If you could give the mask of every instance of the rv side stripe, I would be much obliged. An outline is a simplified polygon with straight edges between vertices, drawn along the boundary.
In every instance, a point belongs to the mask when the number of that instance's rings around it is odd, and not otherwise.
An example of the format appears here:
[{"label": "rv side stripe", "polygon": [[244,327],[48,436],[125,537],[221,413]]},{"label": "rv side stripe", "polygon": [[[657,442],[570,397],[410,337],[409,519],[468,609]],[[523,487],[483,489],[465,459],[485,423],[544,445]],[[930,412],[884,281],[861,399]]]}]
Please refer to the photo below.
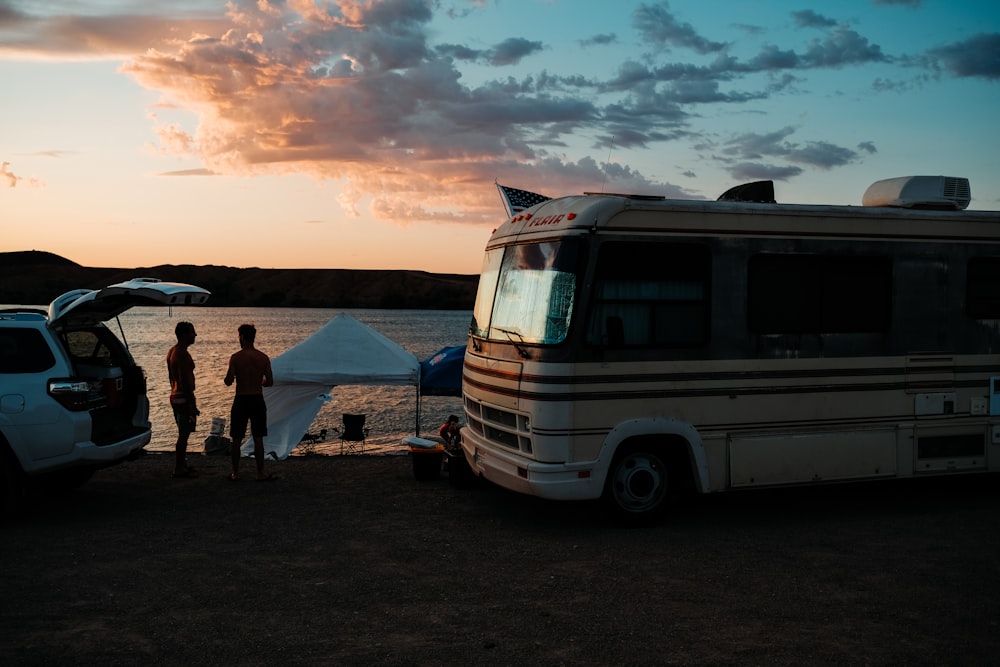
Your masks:
[{"label": "rv side stripe", "polygon": [[[876,420],[857,418],[837,420],[774,421],[733,423],[691,424],[694,428],[704,435],[713,433],[728,434],[739,431],[748,432],[764,432],[793,427],[797,429],[806,426],[821,431],[825,428],[866,427],[875,426],[896,427],[902,422],[909,423],[914,421],[914,416],[910,414],[883,417]],[[549,429],[533,427],[532,432],[534,436],[555,437],[606,436],[613,425],[603,427],[595,427],[575,429]]]},{"label": "rv side stripe", "polygon": [[826,377],[866,377],[907,375],[911,377],[941,373],[957,376],[970,373],[995,375],[1000,373],[1000,366],[962,366],[943,365],[930,367],[908,368],[903,366],[859,369],[813,369],[785,371],[728,371],[716,372],[596,375],[571,375],[567,376],[523,374],[477,367],[467,367],[475,374],[507,381],[531,384],[595,385],[606,384],[722,381],[770,381]]},{"label": "rv side stripe", "polygon": [[702,237],[709,238],[720,236],[730,236],[743,238],[766,237],[799,238],[826,238],[860,240],[893,241],[923,241],[973,243],[996,240],[993,235],[955,234],[923,234],[903,233],[895,234],[864,232],[811,231],[805,228],[766,230],[756,230],[749,232],[745,229],[719,229],[713,228],[709,231],[702,228],[687,227],[663,228],[654,229],[647,227],[609,227],[601,228],[606,234],[627,233],[635,233],[647,235],[681,235],[694,238]]},{"label": "rv side stripe", "polygon": [[[549,392],[534,392],[514,387],[507,388],[484,384],[466,377],[466,383],[486,393],[542,402],[605,401],[613,401],[639,399],[661,399],[694,397],[771,395],[790,394],[901,391],[906,390],[912,393],[921,391],[940,391],[943,384],[932,382],[886,382],[810,385],[784,385],[733,387],[629,390],[623,388],[605,391]],[[949,388],[972,388],[985,386],[982,381],[968,380],[948,383]]]}]

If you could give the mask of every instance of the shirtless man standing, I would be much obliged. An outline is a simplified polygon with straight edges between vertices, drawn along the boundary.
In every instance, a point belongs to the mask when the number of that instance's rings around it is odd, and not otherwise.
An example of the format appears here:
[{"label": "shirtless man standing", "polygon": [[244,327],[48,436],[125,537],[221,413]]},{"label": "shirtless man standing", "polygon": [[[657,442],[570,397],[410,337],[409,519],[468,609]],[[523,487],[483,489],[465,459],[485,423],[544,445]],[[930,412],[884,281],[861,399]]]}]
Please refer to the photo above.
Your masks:
[{"label": "shirtless man standing", "polygon": [[242,443],[246,433],[248,421],[254,442],[254,453],[257,471],[256,481],[270,481],[278,478],[264,472],[264,446],[263,439],[267,434],[267,410],[262,388],[273,385],[273,376],[269,357],[254,347],[256,330],[253,324],[243,324],[238,329],[241,350],[231,356],[224,381],[227,386],[236,385],[230,418],[232,443],[231,450],[232,471],[229,477],[230,481],[237,481],[239,477],[238,469]]},{"label": "shirtless man standing", "polygon": [[167,364],[170,387],[169,400],[178,430],[178,435],[175,445],[175,464],[172,476],[176,478],[192,477],[196,476],[195,470],[187,465],[186,458],[189,437],[196,427],[196,419],[199,414],[196,403],[195,390],[194,361],[188,349],[195,341],[197,335],[193,323],[182,321],[175,325],[175,335],[178,343],[169,349],[167,356]]}]

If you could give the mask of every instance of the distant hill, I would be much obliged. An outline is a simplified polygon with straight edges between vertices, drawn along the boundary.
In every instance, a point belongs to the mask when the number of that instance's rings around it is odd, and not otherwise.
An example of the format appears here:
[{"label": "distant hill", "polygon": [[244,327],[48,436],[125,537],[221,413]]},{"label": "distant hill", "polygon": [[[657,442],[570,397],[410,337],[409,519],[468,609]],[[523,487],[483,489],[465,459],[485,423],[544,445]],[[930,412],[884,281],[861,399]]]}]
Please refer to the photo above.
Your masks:
[{"label": "distant hill", "polygon": [[78,288],[93,289],[139,277],[194,284],[212,291],[211,306],[419,309],[472,310],[479,280],[477,275],[443,274],[404,270],[296,269],[237,268],[221,266],[168,265],[131,269],[85,267],[52,253],[37,251],[0,253],[0,304],[36,305],[45,306],[61,293]]}]

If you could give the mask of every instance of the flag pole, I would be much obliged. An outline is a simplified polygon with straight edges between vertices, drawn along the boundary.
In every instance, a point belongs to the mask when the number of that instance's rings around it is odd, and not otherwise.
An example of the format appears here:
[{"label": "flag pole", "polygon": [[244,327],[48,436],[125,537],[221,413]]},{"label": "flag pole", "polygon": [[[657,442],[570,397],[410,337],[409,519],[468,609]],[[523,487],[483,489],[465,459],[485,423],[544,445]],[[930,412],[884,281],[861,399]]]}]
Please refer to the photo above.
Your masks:
[{"label": "flag pole", "polygon": [[500,197],[508,218],[512,218],[513,213],[509,203],[500,186],[495,178],[494,185],[496,186],[498,193]]}]

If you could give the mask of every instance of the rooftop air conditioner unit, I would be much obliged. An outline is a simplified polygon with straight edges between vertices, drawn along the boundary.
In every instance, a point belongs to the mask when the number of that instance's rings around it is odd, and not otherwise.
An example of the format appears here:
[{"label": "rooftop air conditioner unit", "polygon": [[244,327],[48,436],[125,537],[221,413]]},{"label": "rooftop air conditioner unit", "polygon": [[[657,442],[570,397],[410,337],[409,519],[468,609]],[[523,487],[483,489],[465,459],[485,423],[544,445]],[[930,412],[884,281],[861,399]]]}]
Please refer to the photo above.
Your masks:
[{"label": "rooftop air conditioner unit", "polygon": [[962,210],[968,207],[971,200],[971,193],[968,179],[942,176],[910,176],[877,181],[870,186],[863,195],[862,204],[867,207],[876,207],[880,206],[908,208]]}]

